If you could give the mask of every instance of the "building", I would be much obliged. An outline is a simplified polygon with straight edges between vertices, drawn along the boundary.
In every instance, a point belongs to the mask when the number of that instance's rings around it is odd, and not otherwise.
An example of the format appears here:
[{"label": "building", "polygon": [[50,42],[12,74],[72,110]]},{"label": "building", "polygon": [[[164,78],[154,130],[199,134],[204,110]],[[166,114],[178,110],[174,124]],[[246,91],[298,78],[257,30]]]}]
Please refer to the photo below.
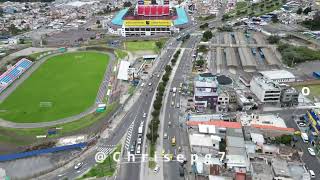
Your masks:
[{"label": "building", "polygon": [[266,161],[267,160],[261,159],[253,159],[255,160],[251,160],[251,168],[252,180],[273,180],[273,174],[271,168]]},{"label": "building", "polygon": [[220,136],[201,134],[189,134],[189,139],[191,151],[192,153],[207,154],[211,154],[215,152],[219,151],[219,144],[221,140]]},{"label": "building", "polygon": [[280,101],[283,107],[284,106],[295,106],[299,104],[299,93],[295,88],[286,86],[282,88],[280,97]]},{"label": "building", "polygon": [[206,108],[208,107],[208,108],[212,109],[216,106],[218,97],[217,90],[217,82],[215,81],[203,81],[195,80],[194,83],[194,104],[196,109],[200,111],[202,111]]},{"label": "building", "polygon": [[126,81],[129,80],[129,72],[130,62],[126,61],[121,61],[118,74],[117,77],[117,79],[124,80]]},{"label": "building", "polygon": [[223,92],[219,94],[217,101],[216,111],[219,112],[228,112],[229,106],[229,94],[225,92]]},{"label": "building", "polygon": [[178,32],[182,29],[186,28],[189,24],[189,18],[183,7],[170,7],[169,4],[154,4],[144,3],[143,1],[139,1],[139,3],[134,7],[122,9],[108,24],[108,31],[113,34],[120,35],[124,37],[135,36],[142,36],[165,35],[172,34]]},{"label": "building", "polygon": [[282,83],[293,82],[295,81],[295,77],[291,72],[284,70],[272,70],[270,71],[260,71],[260,73],[262,76],[275,82]]},{"label": "building", "polygon": [[251,110],[255,105],[256,104],[252,98],[251,99],[247,98],[241,90],[237,90],[236,92],[237,96],[236,97],[236,101],[238,105],[241,109],[242,110],[244,111]]},{"label": "building", "polygon": [[271,164],[274,176],[274,179],[282,180],[283,179],[290,180],[292,179],[291,176],[290,172],[288,168],[288,164],[287,161],[286,161],[282,159],[275,158],[271,160]]},{"label": "building", "polygon": [[279,103],[280,101],[281,89],[278,83],[272,81],[266,78],[258,76],[255,77],[254,76],[250,83],[250,89],[262,103]]}]

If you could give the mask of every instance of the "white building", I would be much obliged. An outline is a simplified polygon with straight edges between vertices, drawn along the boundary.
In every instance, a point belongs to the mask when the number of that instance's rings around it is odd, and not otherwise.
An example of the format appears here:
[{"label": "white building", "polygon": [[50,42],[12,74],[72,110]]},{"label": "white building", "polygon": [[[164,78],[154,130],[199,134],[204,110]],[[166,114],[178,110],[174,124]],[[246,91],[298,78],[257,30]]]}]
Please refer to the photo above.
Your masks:
[{"label": "white building", "polygon": [[295,81],[295,77],[291,72],[284,70],[272,70],[270,71],[261,71],[260,74],[266,78],[267,78],[275,82],[282,83],[290,82],[294,82]]},{"label": "white building", "polygon": [[272,81],[266,78],[258,76],[255,77],[254,76],[250,83],[250,89],[257,97],[261,102],[266,103],[276,103],[280,102],[281,89],[278,84],[278,83]]},{"label": "white building", "polygon": [[219,144],[221,140],[221,137],[212,135],[200,134],[189,134],[189,140],[191,148],[191,152],[194,153],[206,154],[213,153],[219,150]]}]

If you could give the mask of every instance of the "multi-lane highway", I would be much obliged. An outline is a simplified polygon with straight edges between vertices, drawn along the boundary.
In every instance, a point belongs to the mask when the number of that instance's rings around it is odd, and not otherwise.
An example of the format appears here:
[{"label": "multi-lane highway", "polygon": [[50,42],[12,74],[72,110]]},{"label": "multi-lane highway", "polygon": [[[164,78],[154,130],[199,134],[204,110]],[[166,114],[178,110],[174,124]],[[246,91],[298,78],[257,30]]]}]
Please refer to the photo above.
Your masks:
[{"label": "multi-lane highway", "polygon": [[[147,86],[143,91],[140,97],[138,102],[133,106],[140,109],[134,109],[135,113],[134,117],[135,124],[133,130],[131,134],[130,143],[128,144],[132,145],[138,138],[138,129],[142,120],[144,123],[144,127],[148,126],[146,125],[147,118],[143,118],[143,113],[147,113],[149,117],[150,115],[149,110],[152,102],[152,98],[155,92],[160,79],[156,76],[151,77],[148,82],[144,84],[148,85],[147,84],[152,81],[152,91],[148,91],[151,87]],[[140,159],[139,155],[136,155],[136,163],[121,163],[120,170],[118,174],[117,179],[121,180],[130,179],[135,180],[139,179],[140,173]],[[157,74],[162,74],[166,64],[167,65],[175,51],[175,49],[179,46],[180,42],[178,42],[174,39],[168,40],[168,46],[162,50],[162,57],[161,55],[158,63],[157,63],[153,73],[159,75]],[[126,157],[128,152],[125,149],[123,162],[127,161]],[[141,151],[145,146],[147,144],[142,144]]]},{"label": "multi-lane highway", "polygon": [[[184,117],[185,114],[180,111],[181,105],[181,94],[177,91],[176,93],[170,92],[167,98],[165,106],[164,115],[164,133],[166,133],[168,137],[160,140],[163,141],[163,149],[166,154],[173,154],[173,156],[181,153],[186,155],[186,157],[190,157],[189,154],[188,137],[185,129],[183,125]],[[186,42],[185,47],[182,51],[182,56],[179,64],[171,84],[170,89],[175,88],[173,87],[179,88],[180,84],[185,82],[189,79],[188,75],[191,74],[192,64],[192,55],[196,46],[200,40],[201,37],[197,36],[191,36],[189,40]],[[164,162],[163,179],[168,180],[175,180],[184,179],[184,177],[180,176],[179,169],[180,164],[176,161],[172,161],[170,162]],[[174,136],[176,139],[176,145],[171,145],[171,140]],[[177,107],[177,103],[179,103],[179,108]]]}]

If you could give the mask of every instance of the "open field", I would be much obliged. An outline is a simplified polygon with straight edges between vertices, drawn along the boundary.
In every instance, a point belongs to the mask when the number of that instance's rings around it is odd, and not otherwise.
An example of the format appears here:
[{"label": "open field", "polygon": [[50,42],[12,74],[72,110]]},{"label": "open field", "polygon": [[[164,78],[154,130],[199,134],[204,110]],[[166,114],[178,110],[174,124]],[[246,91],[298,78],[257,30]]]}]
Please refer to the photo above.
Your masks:
[{"label": "open field", "polygon": [[[158,52],[160,50],[156,45],[156,43],[157,41],[150,40],[152,41],[128,41],[124,42],[124,48],[129,51],[136,51],[147,50],[151,50],[155,52]],[[166,40],[167,39],[160,39],[161,40],[158,40],[164,44]]]},{"label": "open field", "polygon": [[307,97],[311,98],[315,97],[319,98],[320,96],[320,84],[317,84],[313,85],[308,85],[300,86],[302,85],[298,86],[295,86],[295,88],[297,88],[300,92],[303,87],[308,87],[310,90],[310,95]]},{"label": "open field", "polygon": [[126,57],[128,54],[127,52],[117,49],[116,48],[115,53],[118,59],[122,59]]},{"label": "open field", "polygon": [[94,104],[97,92],[109,61],[109,57],[105,54],[94,52],[78,52],[74,53],[68,53],[61,55],[55,56],[49,59],[42,65],[24,82],[3,102],[0,105],[0,110],[2,110],[0,114],[1,118],[15,122],[27,123],[34,122],[43,122],[56,120],[78,114],[84,111]]}]

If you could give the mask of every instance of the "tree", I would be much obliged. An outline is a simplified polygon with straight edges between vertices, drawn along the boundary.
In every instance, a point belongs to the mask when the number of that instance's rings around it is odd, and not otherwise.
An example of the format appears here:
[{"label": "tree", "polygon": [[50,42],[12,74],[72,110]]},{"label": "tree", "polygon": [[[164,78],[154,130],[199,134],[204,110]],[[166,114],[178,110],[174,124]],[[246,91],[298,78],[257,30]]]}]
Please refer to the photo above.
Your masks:
[{"label": "tree", "polygon": [[96,24],[100,25],[100,23],[101,23],[99,19],[98,21],[97,19]]},{"label": "tree", "polygon": [[21,31],[13,24],[11,24],[8,29],[9,31],[12,35],[16,35]]},{"label": "tree", "polygon": [[204,65],[205,61],[201,59],[201,60],[196,61],[196,65],[202,67]]},{"label": "tree", "polygon": [[166,82],[169,80],[169,75],[167,74],[165,74],[162,78],[163,81]]},{"label": "tree", "polygon": [[207,40],[207,41],[211,39],[213,36],[212,32],[208,30],[209,31],[205,31],[203,34],[203,39]]},{"label": "tree", "polygon": [[167,72],[171,72],[172,68],[170,65],[166,65],[165,70]]},{"label": "tree", "polygon": [[21,38],[20,40],[19,38],[19,44],[24,44],[25,42],[25,40]]},{"label": "tree", "polygon": [[159,50],[160,49],[163,47],[163,43],[160,41],[156,41],[155,44]]},{"label": "tree", "polygon": [[271,19],[273,23],[275,23],[279,22],[278,16],[276,15],[272,16],[272,19]]},{"label": "tree", "polygon": [[204,45],[200,45],[198,49],[199,52],[207,52],[208,50],[206,46]]},{"label": "tree", "polygon": [[199,26],[201,30],[202,29],[208,28],[209,24],[207,23],[205,23]]},{"label": "tree", "polygon": [[132,5],[133,4],[129,1],[123,3],[123,7],[131,7]]},{"label": "tree", "polygon": [[304,10],[300,7],[297,11],[296,13],[299,15],[301,15],[303,11]]},{"label": "tree", "polygon": [[222,21],[224,21],[230,18],[231,17],[227,14],[224,14],[222,17]]},{"label": "tree", "polygon": [[267,39],[270,44],[276,44],[280,41],[280,37],[278,36],[269,36]]},{"label": "tree", "polygon": [[304,9],[303,12],[305,15],[306,15],[313,10],[312,9],[311,7],[308,7]]}]

